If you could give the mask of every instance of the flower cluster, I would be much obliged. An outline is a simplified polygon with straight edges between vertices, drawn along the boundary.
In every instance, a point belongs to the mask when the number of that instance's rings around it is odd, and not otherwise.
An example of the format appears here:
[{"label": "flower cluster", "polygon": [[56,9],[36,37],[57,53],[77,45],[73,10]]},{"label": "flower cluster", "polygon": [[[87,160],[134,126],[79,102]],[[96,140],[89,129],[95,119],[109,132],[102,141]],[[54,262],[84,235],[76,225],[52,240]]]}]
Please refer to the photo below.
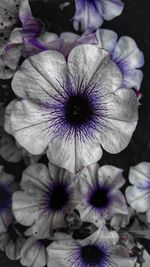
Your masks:
[{"label": "flower cluster", "polygon": [[[8,161],[17,166],[23,165],[20,175],[7,174],[7,164],[1,164],[0,169],[0,249],[5,252],[8,258],[12,260],[19,260],[23,266],[34,267],[78,267],[134,267],[136,263],[141,263],[147,261],[147,255],[138,238],[140,230],[146,237],[147,231],[142,231],[142,227],[148,227],[150,222],[150,163],[143,162],[130,169],[129,176],[129,182],[134,185],[127,186],[123,169],[110,165],[100,165],[104,150],[111,154],[117,154],[127,147],[137,126],[139,102],[141,95],[140,91],[143,75],[141,68],[144,63],[144,57],[133,38],[126,36],[118,37],[117,33],[107,29],[99,28],[105,20],[111,20],[122,13],[125,4],[120,0],[74,0],[75,11],[72,20],[72,25],[78,33],[68,32],[57,34],[50,32],[49,23],[40,16],[36,17],[34,7],[38,4],[39,0],[1,0],[0,5],[0,71],[1,87],[7,92],[5,101],[0,98],[0,154],[4,162]],[[71,2],[62,2],[59,7],[61,11]],[[43,5],[49,7],[49,1],[42,0]],[[136,212],[143,213],[144,219]]]}]

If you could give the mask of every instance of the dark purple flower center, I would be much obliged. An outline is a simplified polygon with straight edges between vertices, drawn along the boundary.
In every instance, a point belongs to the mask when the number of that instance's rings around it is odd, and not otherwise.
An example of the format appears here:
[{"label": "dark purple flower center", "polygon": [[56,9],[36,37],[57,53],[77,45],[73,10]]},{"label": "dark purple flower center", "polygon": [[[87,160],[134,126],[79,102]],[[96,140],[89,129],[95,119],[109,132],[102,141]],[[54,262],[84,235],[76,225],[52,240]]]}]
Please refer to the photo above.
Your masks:
[{"label": "dark purple flower center", "polygon": [[89,203],[96,208],[106,208],[108,206],[109,202],[109,198],[108,194],[109,190],[107,188],[103,188],[99,187],[95,189],[92,193],[89,200]]},{"label": "dark purple flower center", "polygon": [[86,245],[81,248],[81,253],[80,251],[81,258],[83,262],[85,265],[86,266],[102,266],[100,265],[103,261],[104,255],[105,257],[104,253],[98,246],[94,245]]},{"label": "dark purple flower center", "polygon": [[49,206],[51,210],[56,211],[62,210],[66,205],[68,203],[70,196],[68,191],[65,185],[63,184],[54,184],[50,192],[49,199]]},{"label": "dark purple flower center", "polygon": [[74,126],[80,126],[85,123],[87,123],[91,119],[93,115],[93,111],[92,106],[89,100],[86,96],[80,95],[73,95],[75,96],[70,96],[65,106],[65,116],[68,123]]},{"label": "dark purple flower center", "polygon": [[10,193],[7,188],[6,186],[5,188],[5,186],[1,184],[0,187],[0,210],[2,209],[9,208],[11,204],[11,198]]}]

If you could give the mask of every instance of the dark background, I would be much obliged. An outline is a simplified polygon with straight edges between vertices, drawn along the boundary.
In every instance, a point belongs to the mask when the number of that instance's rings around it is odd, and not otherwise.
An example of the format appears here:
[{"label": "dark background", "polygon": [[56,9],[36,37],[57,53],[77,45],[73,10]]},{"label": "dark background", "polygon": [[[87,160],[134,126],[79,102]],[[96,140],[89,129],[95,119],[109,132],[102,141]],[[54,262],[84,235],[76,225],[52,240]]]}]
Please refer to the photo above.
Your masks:
[{"label": "dark background", "polygon": [[[143,161],[150,161],[150,0],[124,0],[125,6],[123,13],[115,19],[109,22],[104,22],[102,28],[112,29],[117,32],[119,37],[126,35],[132,37],[136,42],[139,48],[143,51],[145,58],[145,64],[143,68],[144,76],[141,89],[143,96],[140,101],[141,105],[139,109],[139,120],[138,125],[129,146],[122,152],[116,155],[111,155],[105,152],[104,151],[103,157],[100,162],[100,165],[111,164],[124,169],[124,175],[127,179],[129,167],[137,164]],[[31,6],[33,10],[33,14],[38,17],[43,19],[47,25],[47,29],[52,32],[60,33],[64,31],[73,31],[71,18],[74,13],[74,2],[70,0],[71,6],[66,8],[61,12],[59,8],[59,3],[64,2],[59,0],[49,0],[49,5],[41,1],[40,2],[32,0]],[[25,167],[23,161],[17,164],[9,163],[0,158],[0,164],[5,166],[5,172],[12,173],[20,180],[22,171]],[[14,96],[12,92],[10,94],[10,87],[8,91],[0,87],[0,102],[5,101],[5,104],[9,103]],[[8,266],[15,267],[22,266],[17,262],[8,260],[3,253],[0,252],[0,267]],[[10,85],[10,81],[4,81],[0,80],[0,86],[5,83]],[[46,161],[45,157],[42,161]]]}]

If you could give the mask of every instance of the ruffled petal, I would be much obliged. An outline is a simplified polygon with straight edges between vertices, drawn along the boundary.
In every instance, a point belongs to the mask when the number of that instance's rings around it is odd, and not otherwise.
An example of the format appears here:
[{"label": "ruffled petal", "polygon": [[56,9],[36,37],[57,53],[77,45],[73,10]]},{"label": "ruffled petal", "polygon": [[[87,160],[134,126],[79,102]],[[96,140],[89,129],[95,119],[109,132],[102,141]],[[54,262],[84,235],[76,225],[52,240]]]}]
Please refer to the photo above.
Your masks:
[{"label": "ruffled petal", "polygon": [[115,47],[113,55],[113,60],[118,63],[122,70],[124,71],[136,68],[139,68],[143,66],[144,62],[144,57],[142,52],[140,51],[135,42],[132,38],[125,36],[124,36],[120,38]]},{"label": "ruffled petal", "polygon": [[64,56],[56,51],[46,51],[39,54],[29,58],[25,60],[20,69],[16,73],[12,82],[12,87],[15,93],[18,97],[25,98],[29,98],[39,102],[46,103],[52,101],[52,99],[55,99],[55,95],[61,96],[61,93],[64,92],[62,87],[60,86],[60,82],[66,81],[66,62]]},{"label": "ruffled petal", "polygon": [[140,90],[141,85],[143,78],[143,72],[141,70],[137,69],[131,69],[133,70],[129,70],[123,73],[124,77],[123,85],[128,88],[135,88],[136,90]]},{"label": "ruffled petal", "polygon": [[39,218],[32,227],[32,231],[34,236],[38,239],[41,239],[48,238],[53,235],[53,230],[60,227],[65,227],[64,216],[64,215],[60,213],[61,214],[50,214],[46,213],[41,217]]},{"label": "ruffled petal", "polygon": [[125,180],[122,175],[123,171],[122,169],[109,165],[105,165],[98,169],[98,179],[100,183],[104,184],[108,185],[107,184],[111,186],[111,188],[118,189],[124,185],[125,181]]},{"label": "ruffled petal", "polygon": [[14,107],[18,100],[19,99],[13,99],[7,106],[5,110],[4,125],[4,127],[5,131],[11,135],[12,133],[11,125],[11,121],[10,119],[12,111]]},{"label": "ruffled petal", "polygon": [[116,214],[111,218],[111,222],[110,223],[111,227],[117,231],[121,229],[121,228],[125,228],[129,223],[130,218],[130,214],[129,213],[127,214]]},{"label": "ruffled petal", "polygon": [[112,20],[114,18],[118,16],[122,13],[124,7],[124,3],[120,0],[110,0],[104,1],[106,0],[101,0],[103,9],[103,15],[104,19],[108,20]]},{"label": "ruffled petal", "polygon": [[99,29],[96,31],[96,35],[98,43],[98,47],[102,48],[106,50],[111,54],[114,50],[118,37],[118,35],[113,31],[105,29]]},{"label": "ruffled petal", "polygon": [[101,26],[103,22],[102,12],[101,8],[102,9],[101,3],[97,1],[95,4],[88,2],[90,1],[85,1],[75,0],[76,10],[76,12],[73,18],[73,25],[75,29],[76,30],[78,31],[81,24],[81,30],[83,31],[89,28],[96,29]]},{"label": "ruffled petal", "polygon": [[72,173],[75,173],[79,171],[84,167],[96,162],[100,159],[102,155],[102,151],[100,146],[96,143],[91,143],[86,142],[86,145],[84,142],[77,140],[73,139],[75,138],[71,138],[67,140],[66,139],[58,140],[54,142],[49,143],[49,148],[47,154],[48,157],[50,161],[51,161],[55,164],[68,170]]},{"label": "ruffled petal", "polygon": [[39,163],[35,164],[33,164],[25,169],[23,173],[22,179],[20,185],[22,189],[23,190],[27,193],[32,194],[34,194],[34,196],[38,196],[40,191],[41,193],[47,191],[50,181],[50,179],[47,167],[43,164]]},{"label": "ruffled petal", "polygon": [[33,237],[31,237],[27,239],[21,251],[21,257],[20,261],[23,266],[41,267],[45,266],[47,262],[46,255],[46,251],[43,245],[37,240]]},{"label": "ruffled petal", "polygon": [[45,118],[42,113],[40,107],[36,104],[35,103],[28,100],[23,100],[17,102],[13,110],[11,117],[12,132],[19,144],[33,154],[39,154],[43,152],[47,147],[50,140],[49,134],[48,136],[47,134],[47,124],[49,120],[49,119]]},{"label": "ruffled petal", "polygon": [[104,119],[102,116],[101,122],[100,122],[102,126],[100,131],[99,132],[95,132],[95,140],[99,141],[104,149],[108,152],[114,154],[119,152],[125,148],[127,146],[136,127],[138,118],[138,103],[137,98],[135,94],[132,90],[124,89],[120,89],[115,92],[115,94],[109,94],[105,96],[104,100],[106,112],[106,116],[104,112]]},{"label": "ruffled petal", "polygon": [[103,94],[113,91],[117,89],[121,86],[122,82],[122,76],[120,71],[116,64],[112,61],[111,60],[107,53],[104,49],[100,49],[94,45],[93,45],[87,44],[89,45],[80,45],[74,48],[70,53],[68,59],[68,63],[70,78],[72,81],[73,85],[77,88],[83,87],[86,91],[86,86],[92,85],[96,87],[94,88],[100,88]]},{"label": "ruffled petal", "polygon": [[139,212],[144,212],[148,210],[150,205],[150,190],[148,189],[143,190],[142,188],[138,188],[134,186],[129,186],[126,190],[126,197],[129,204],[132,207]]},{"label": "ruffled petal", "polygon": [[137,165],[132,167],[130,167],[129,175],[129,179],[130,183],[136,185],[136,186],[146,188],[149,184],[150,186],[150,163],[148,162],[142,162]]},{"label": "ruffled petal", "polygon": [[40,204],[41,196],[39,192],[39,197],[35,197],[34,195],[30,195],[20,191],[18,191],[13,194],[13,200],[12,207],[14,215],[17,221],[23,225],[28,226],[32,225],[39,217],[41,211],[40,208]]},{"label": "ruffled petal", "polygon": [[112,203],[110,213],[111,218],[114,214],[122,214],[126,215],[128,214],[128,210],[125,199],[122,193],[118,190],[114,190],[112,196],[114,200]]}]

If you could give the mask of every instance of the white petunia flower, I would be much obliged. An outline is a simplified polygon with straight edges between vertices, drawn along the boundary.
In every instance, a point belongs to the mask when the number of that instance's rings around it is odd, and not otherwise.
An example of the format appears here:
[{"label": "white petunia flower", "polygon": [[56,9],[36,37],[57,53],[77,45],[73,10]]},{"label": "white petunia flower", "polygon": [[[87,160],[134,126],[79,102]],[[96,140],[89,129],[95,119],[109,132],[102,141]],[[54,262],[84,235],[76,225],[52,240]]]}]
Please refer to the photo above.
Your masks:
[{"label": "white petunia flower", "polygon": [[120,88],[122,81],[122,75],[116,64],[112,62],[107,52],[92,45],[80,45],[71,50],[67,62],[62,54],[55,51],[47,51],[31,57],[24,62],[20,70],[18,70],[12,82],[12,86],[16,95],[23,99],[18,101],[13,109],[11,117],[11,122],[12,132],[19,144],[33,154],[39,154],[47,150],[47,154],[50,161],[59,166],[67,169],[71,172],[76,172],[82,169],[83,167],[98,161],[102,156],[102,151],[101,146],[108,152],[113,154],[118,153],[127,146],[136,127],[138,116],[138,103],[134,92],[131,90]]},{"label": "white petunia flower", "polygon": [[75,240],[70,237],[66,235],[66,238],[54,241],[49,245],[47,249],[48,255],[48,261],[47,266],[50,267],[71,267],[69,266],[76,267],[106,267],[133,267],[135,262],[135,257],[134,259],[127,257],[127,251],[120,246],[116,245],[118,241],[118,234],[114,231],[108,231],[106,227],[102,226],[94,233],[90,236],[85,239],[81,240]]},{"label": "white petunia flower", "polygon": [[54,165],[49,162],[49,169],[43,164],[38,164],[30,165],[23,173],[22,180],[20,186],[23,191],[18,191],[14,193],[13,198],[13,211],[17,221],[23,225],[27,226],[31,226],[33,234],[38,238],[47,238],[53,234],[53,229],[56,228],[61,227],[65,225],[64,217],[66,213],[73,209],[80,201],[79,195],[76,193],[75,188],[74,180],[69,172]]},{"label": "white petunia flower", "polygon": [[79,31],[80,25],[82,30],[85,30],[89,28],[95,29],[101,26],[103,22],[104,19],[109,21],[118,16],[122,13],[124,7],[124,3],[120,0],[75,0],[76,11],[74,16],[73,19],[73,24],[75,29]]},{"label": "white petunia flower", "polygon": [[123,170],[110,165],[106,165],[102,167],[99,167],[98,164],[93,164],[83,169],[77,176],[78,176],[77,184],[78,182],[78,189],[81,195],[82,199],[82,204],[77,207],[78,210],[82,217],[87,214],[93,213],[93,222],[95,223],[97,217],[97,221],[96,225],[100,225],[103,218],[108,220],[112,218],[116,214],[128,215],[128,210],[125,199],[123,195],[119,189],[125,184],[125,180],[122,175]]},{"label": "white petunia flower", "polygon": [[135,166],[130,168],[129,176],[129,180],[132,185],[133,183],[133,186],[129,186],[126,190],[126,196],[127,200],[131,207],[138,211],[139,212],[146,212],[148,222],[150,222],[150,163],[148,162],[142,162]]},{"label": "white petunia flower", "polygon": [[14,176],[5,172],[4,171],[4,167],[2,166],[0,166],[0,233],[6,232],[8,227],[12,222],[14,217],[13,216],[11,208],[12,200],[12,193],[16,190],[17,186],[15,182]]}]

